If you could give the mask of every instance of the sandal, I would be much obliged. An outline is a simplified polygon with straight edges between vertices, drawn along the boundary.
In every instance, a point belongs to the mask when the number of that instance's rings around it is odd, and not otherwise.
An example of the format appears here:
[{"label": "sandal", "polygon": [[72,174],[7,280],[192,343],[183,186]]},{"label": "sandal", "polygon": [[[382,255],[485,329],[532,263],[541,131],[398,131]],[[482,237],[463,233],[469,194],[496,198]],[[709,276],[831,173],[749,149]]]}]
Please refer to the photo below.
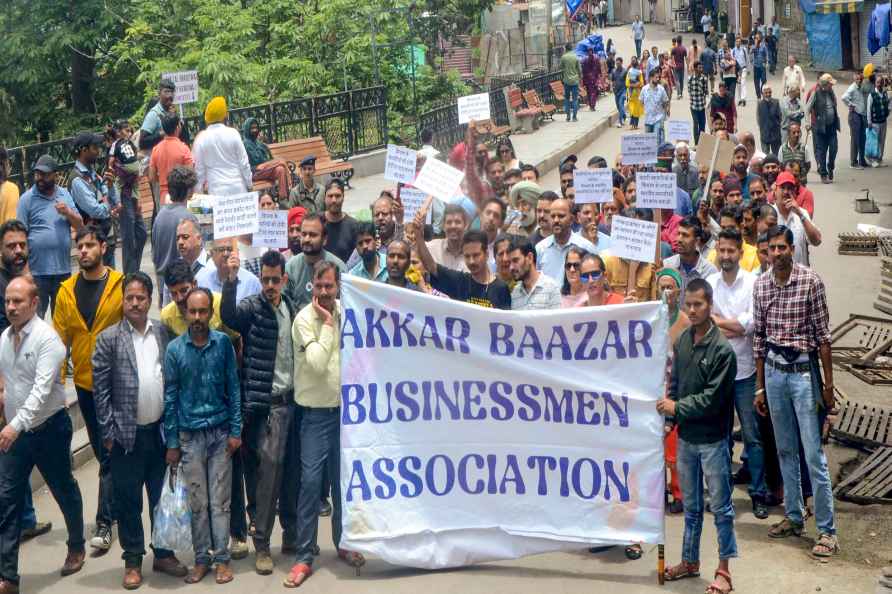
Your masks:
[{"label": "sandal", "polygon": [[338,549],[338,557],[343,561],[352,567],[358,568],[365,564],[365,558],[361,553],[354,551],[350,551],[342,549]]},{"label": "sandal", "polygon": [[699,563],[690,563],[683,561],[674,566],[668,567],[664,570],[664,581],[676,581],[687,578],[700,577],[699,567]]},{"label": "sandal", "polygon": [[633,544],[625,547],[625,556],[630,560],[637,560],[641,558],[643,554],[643,550],[640,544]]},{"label": "sandal", "polygon": [[309,565],[302,563],[298,563],[293,566],[290,571],[287,578],[283,582],[284,587],[289,588],[298,588],[306,579],[312,575],[312,569]]},{"label": "sandal", "polygon": [[793,523],[790,519],[785,517],[783,520],[771,526],[768,532],[768,536],[775,539],[786,538],[790,536],[801,536],[804,529],[804,525]]},{"label": "sandal", "polygon": [[827,558],[832,556],[839,551],[839,544],[836,536],[826,533],[821,533],[816,541],[814,546],[811,551],[812,555],[819,558]]},{"label": "sandal", "polygon": [[[733,587],[730,573],[721,569],[717,569],[714,575],[715,579],[706,589],[705,594],[729,594],[733,589]],[[723,583],[719,582],[720,577],[724,579],[727,583],[727,589]]]}]

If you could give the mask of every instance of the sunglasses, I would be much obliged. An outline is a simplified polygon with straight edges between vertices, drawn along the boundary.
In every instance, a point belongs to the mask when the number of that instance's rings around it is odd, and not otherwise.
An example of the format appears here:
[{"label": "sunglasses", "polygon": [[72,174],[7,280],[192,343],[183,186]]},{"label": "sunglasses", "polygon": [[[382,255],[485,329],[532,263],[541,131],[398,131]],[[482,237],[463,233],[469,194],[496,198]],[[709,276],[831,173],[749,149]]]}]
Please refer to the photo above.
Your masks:
[{"label": "sunglasses", "polygon": [[566,262],[565,265],[565,269],[569,270],[572,269],[577,269],[577,270],[581,268],[581,262]]},{"label": "sunglasses", "polygon": [[592,272],[584,273],[580,274],[580,281],[585,284],[585,283],[589,283],[594,281],[598,281],[603,275],[601,271],[590,271]]}]

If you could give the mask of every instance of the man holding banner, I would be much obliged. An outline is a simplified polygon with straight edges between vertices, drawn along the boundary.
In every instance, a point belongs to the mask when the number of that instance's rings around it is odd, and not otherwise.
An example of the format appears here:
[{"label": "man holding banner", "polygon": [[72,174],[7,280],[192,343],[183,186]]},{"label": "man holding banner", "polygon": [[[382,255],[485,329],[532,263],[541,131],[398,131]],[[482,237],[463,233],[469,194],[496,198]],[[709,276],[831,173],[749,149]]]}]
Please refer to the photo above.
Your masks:
[{"label": "man holding banner", "polygon": [[671,581],[700,576],[699,550],[704,511],[703,479],[709,491],[710,505],[718,534],[719,566],[714,575],[715,579],[706,589],[706,594],[727,594],[733,590],[728,560],[738,556],[734,524],[735,513],[732,501],[731,462],[727,439],[730,430],[737,362],[734,351],[712,319],[713,288],[702,277],[688,283],[684,297],[684,307],[692,325],[680,335],[675,345],[668,396],[657,402],[657,410],[678,425],[678,466],[684,504],[685,524],[681,563],[664,570],[664,579]]}]

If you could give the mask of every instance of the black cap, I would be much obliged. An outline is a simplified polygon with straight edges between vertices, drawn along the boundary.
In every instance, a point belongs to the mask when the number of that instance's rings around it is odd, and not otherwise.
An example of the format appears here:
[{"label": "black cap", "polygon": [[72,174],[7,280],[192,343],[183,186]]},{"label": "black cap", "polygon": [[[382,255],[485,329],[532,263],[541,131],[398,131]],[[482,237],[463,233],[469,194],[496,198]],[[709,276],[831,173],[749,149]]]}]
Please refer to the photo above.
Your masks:
[{"label": "black cap", "polygon": [[316,157],[314,155],[310,155],[302,159],[300,163],[300,167],[309,166],[315,166],[316,161]]},{"label": "black cap", "polygon": [[93,145],[101,146],[105,140],[101,135],[90,132],[80,132],[73,140],[72,144],[74,152],[77,153],[83,148]]},{"label": "black cap", "polygon": [[570,154],[561,159],[559,169],[564,167],[565,164],[569,163],[576,164],[579,158],[574,154]]},{"label": "black cap", "polygon": [[176,88],[175,83],[171,80],[167,78],[162,78],[159,84],[159,89],[168,89],[175,92]]},{"label": "black cap", "polygon": [[54,172],[59,168],[56,162],[50,155],[46,154],[39,157],[32,170],[33,171],[40,171],[44,173],[50,173]]}]

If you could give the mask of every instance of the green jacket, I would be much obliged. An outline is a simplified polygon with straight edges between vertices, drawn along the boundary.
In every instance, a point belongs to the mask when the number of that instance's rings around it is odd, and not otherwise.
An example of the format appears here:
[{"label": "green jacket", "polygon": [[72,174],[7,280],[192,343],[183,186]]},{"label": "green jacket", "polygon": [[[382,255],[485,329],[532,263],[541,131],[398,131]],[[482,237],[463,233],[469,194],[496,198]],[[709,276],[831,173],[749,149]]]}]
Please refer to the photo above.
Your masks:
[{"label": "green jacket", "polygon": [[562,82],[566,85],[578,85],[580,81],[581,71],[579,60],[575,52],[571,50],[561,56],[560,65],[563,72],[562,77]]},{"label": "green jacket", "polygon": [[679,436],[688,443],[703,444],[716,442],[727,438],[730,430],[734,399],[734,387],[737,368],[736,357],[732,347],[714,324],[699,343],[693,344],[694,327],[689,327],[679,337],[674,348],[669,397],[677,402],[675,417],[679,427]]}]

